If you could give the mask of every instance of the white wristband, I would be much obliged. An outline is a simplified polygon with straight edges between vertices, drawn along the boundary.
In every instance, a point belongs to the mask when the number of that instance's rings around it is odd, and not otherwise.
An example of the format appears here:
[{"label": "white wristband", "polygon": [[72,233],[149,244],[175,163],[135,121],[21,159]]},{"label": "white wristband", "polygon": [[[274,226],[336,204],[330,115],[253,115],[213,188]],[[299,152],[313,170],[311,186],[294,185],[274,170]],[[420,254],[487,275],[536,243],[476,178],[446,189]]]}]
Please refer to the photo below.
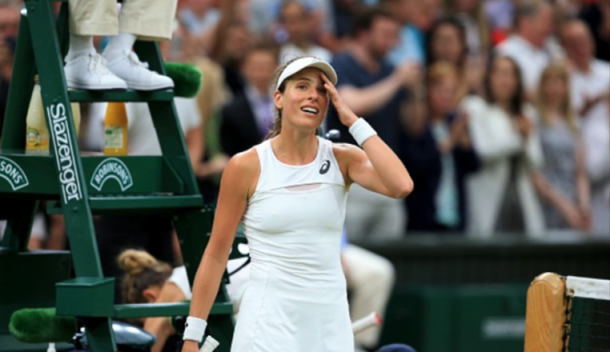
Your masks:
[{"label": "white wristband", "polygon": [[190,316],[186,319],[185,330],[183,336],[183,340],[193,340],[199,343],[203,340],[203,336],[205,332],[207,326],[207,322],[202,319]]},{"label": "white wristband", "polygon": [[349,131],[352,136],[359,145],[362,146],[366,140],[373,136],[377,135],[376,131],[372,128],[368,122],[362,118],[358,118],[356,122],[349,127]]}]

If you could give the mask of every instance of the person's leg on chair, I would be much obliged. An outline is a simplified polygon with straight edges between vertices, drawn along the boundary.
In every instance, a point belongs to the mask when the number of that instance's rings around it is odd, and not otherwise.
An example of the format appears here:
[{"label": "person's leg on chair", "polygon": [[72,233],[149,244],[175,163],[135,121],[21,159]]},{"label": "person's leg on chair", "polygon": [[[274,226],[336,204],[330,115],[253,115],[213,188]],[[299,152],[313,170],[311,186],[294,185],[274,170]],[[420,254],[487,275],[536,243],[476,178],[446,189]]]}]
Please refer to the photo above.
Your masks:
[{"label": "person's leg on chair", "polygon": [[127,89],[125,82],[110,72],[107,68],[103,59],[96,51],[93,44],[93,36],[113,36],[118,34],[118,22],[116,10],[116,0],[69,0],[69,14],[70,46],[66,57],[64,71],[68,88],[93,90],[108,89]]},{"label": "person's leg on chair", "polygon": [[127,83],[128,88],[136,90],[153,90],[173,88],[173,82],[170,78],[149,70],[147,65],[141,62],[132,49],[136,39],[158,41],[171,39],[177,4],[177,0],[126,0],[123,4],[119,18],[119,33],[110,40],[102,55],[107,61],[108,69]]},{"label": "person's leg on chair", "polygon": [[[171,38],[176,10],[177,0],[125,0],[120,15],[117,19],[117,6],[115,0],[70,0],[70,48],[66,59],[65,72],[68,88],[95,90],[116,89],[155,90],[173,88],[173,80],[148,69],[148,65],[139,61],[137,55],[132,50],[136,39],[147,40],[167,40]],[[101,57],[94,49],[92,37],[97,35],[112,36]]]}]

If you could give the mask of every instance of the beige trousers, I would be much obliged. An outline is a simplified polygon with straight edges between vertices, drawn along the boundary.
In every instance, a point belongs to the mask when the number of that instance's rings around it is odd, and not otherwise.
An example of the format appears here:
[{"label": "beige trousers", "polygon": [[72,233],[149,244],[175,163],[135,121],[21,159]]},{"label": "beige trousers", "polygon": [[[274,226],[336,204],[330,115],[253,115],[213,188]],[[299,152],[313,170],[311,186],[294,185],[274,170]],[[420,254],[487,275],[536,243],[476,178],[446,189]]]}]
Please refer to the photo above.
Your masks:
[{"label": "beige trousers", "polygon": [[75,35],[90,36],[109,36],[116,35],[120,32],[135,34],[140,40],[167,40],[171,39],[176,12],[177,0],[124,0],[119,18],[117,14],[117,0],[69,0],[70,18],[70,32]]},{"label": "beige trousers", "polygon": [[[377,312],[381,317],[383,321],[387,303],[392,291],[395,280],[395,271],[392,263],[388,260],[374,253],[356,246],[348,244],[342,253],[342,260],[346,270],[346,280],[348,289],[351,293],[350,312],[351,320],[355,321],[368,315],[373,312]],[[371,348],[377,345],[381,331],[381,326],[367,329],[355,335],[355,341],[358,345]]]}]

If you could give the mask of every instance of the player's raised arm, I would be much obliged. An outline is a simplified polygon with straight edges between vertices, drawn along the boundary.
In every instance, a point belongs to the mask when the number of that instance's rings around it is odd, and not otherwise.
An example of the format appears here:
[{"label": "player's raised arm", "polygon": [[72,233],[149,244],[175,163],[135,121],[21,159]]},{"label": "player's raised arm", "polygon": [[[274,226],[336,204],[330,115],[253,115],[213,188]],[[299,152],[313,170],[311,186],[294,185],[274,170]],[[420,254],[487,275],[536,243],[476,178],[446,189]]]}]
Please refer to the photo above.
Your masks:
[{"label": "player's raised arm", "polygon": [[340,121],[347,127],[357,143],[363,147],[364,151],[354,146],[348,145],[337,146],[336,150],[338,158],[347,164],[348,183],[354,182],[372,191],[397,199],[406,197],[413,190],[413,182],[408,172],[403,164],[393,151],[385,144],[370,125],[363,119],[357,117],[349,107],[345,104],[332,83],[322,73],[321,77],[325,82],[324,86],[330,95],[331,100],[337,111]]}]

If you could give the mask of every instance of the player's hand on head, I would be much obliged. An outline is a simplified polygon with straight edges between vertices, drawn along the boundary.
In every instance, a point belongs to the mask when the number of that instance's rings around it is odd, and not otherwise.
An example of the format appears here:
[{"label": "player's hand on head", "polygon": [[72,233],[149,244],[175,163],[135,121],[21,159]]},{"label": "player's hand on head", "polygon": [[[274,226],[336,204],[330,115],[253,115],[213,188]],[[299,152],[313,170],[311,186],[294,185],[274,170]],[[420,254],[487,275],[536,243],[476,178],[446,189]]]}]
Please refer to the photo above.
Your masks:
[{"label": "player's hand on head", "polygon": [[321,73],[320,76],[324,82],[324,86],[327,92],[329,93],[330,99],[336,110],[338,114],[340,120],[345,126],[350,127],[353,123],[357,121],[358,117],[354,113],[345,103],[339,94],[336,88],[332,83],[326,76],[325,74]]}]

